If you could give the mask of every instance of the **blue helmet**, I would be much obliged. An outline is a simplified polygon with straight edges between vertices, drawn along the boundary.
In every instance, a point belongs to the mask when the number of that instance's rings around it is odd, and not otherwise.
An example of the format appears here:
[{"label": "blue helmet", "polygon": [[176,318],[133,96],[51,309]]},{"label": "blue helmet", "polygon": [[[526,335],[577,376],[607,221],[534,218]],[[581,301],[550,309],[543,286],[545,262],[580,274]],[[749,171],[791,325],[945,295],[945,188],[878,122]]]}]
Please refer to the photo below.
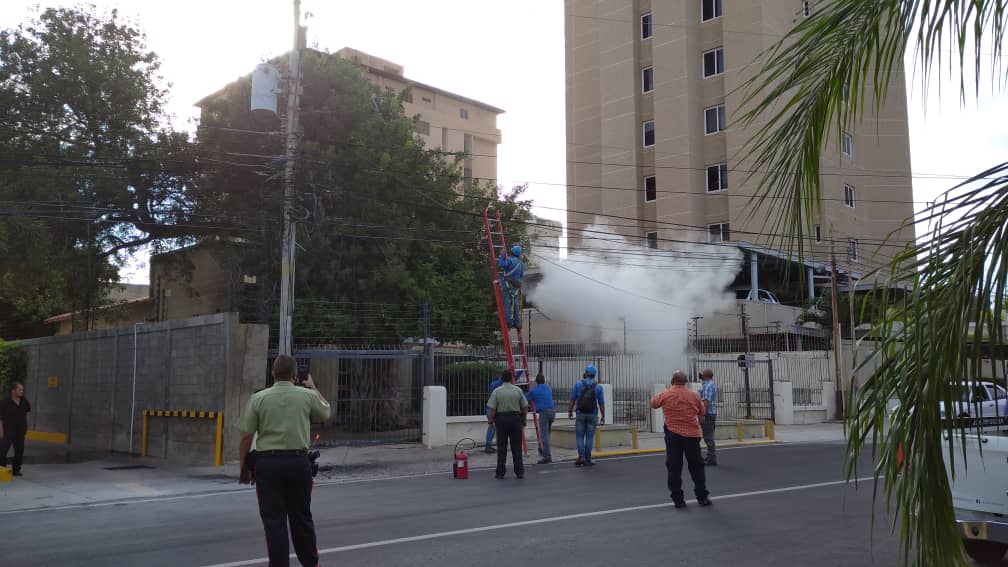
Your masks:
[{"label": "blue helmet", "polygon": [[511,248],[511,253],[513,256],[520,257],[522,254],[522,248],[520,245],[516,245]]},{"label": "blue helmet", "polygon": [[594,379],[597,375],[597,369],[592,365],[588,365],[585,369],[585,374],[589,377]]}]

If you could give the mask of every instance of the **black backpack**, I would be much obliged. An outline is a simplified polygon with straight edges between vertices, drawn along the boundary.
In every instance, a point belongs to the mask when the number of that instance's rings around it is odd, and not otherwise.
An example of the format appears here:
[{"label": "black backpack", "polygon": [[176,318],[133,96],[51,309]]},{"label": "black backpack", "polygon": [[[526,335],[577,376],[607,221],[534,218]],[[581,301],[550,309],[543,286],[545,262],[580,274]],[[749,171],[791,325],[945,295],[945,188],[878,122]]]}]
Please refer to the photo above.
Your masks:
[{"label": "black backpack", "polygon": [[586,381],[582,381],[582,389],[578,397],[577,404],[577,411],[583,413],[594,413],[596,409],[596,404],[597,400],[596,393],[596,386],[594,383],[590,384]]}]

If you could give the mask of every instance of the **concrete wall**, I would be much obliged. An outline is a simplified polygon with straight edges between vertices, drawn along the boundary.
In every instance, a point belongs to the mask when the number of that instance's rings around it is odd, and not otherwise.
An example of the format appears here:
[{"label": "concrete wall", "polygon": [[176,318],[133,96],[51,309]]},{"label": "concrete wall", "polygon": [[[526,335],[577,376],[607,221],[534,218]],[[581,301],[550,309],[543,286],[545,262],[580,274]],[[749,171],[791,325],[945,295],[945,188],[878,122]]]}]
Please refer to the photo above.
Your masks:
[{"label": "concrete wall", "polygon": [[[236,314],[217,314],[176,321],[21,341],[28,358],[26,390],[33,407],[29,421],[29,429],[67,434],[71,450],[129,452],[131,420],[133,452],[140,454],[143,409],[223,411],[225,423],[224,440],[224,459],[233,458],[237,451],[237,418],[253,390],[264,385],[268,334],[266,326],[240,324]],[[189,418],[151,418],[148,445],[149,454],[181,462],[212,463],[215,440],[214,420]],[[136,361],[134,367],[134,330],[136,345]]]}]

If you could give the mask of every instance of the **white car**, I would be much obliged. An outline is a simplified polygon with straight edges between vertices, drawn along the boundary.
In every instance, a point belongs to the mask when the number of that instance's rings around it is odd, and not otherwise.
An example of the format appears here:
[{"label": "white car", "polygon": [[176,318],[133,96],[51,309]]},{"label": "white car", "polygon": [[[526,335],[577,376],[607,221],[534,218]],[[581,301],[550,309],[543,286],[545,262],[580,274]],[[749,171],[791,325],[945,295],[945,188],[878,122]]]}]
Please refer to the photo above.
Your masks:
[{"label": "white car", "polygon": [[[978,382],[962,382],[963,394],[963,401],[953,403],[953,410],[949,416],[955,418],[968,417],[993,418],[998,417],[1003,418],[1008,416],[1008,391],[1002,386],[989,381],[982,381]],[[946,417],[946,408],[944,403],[940,403],[940,414],[942,418]]]}]

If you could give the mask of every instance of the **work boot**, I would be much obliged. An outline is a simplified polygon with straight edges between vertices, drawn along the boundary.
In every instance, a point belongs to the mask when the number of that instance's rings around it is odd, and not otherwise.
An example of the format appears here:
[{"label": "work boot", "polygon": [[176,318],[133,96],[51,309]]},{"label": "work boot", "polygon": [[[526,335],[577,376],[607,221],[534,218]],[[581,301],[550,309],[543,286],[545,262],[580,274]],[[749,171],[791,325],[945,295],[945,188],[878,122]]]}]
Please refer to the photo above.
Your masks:
[{"label": "work boot", "polygon": [[550,458],[543,457],[537,461],[537,464],[548,464],[552,462]]},{"label": "work boot", "polygon": [[585,460],[583,464],[583,465],[587,467],[591,467],[595,466],[595,462],[591,460]]},{"label": "work boot", "polygon": [[711,457],[707,457],[709,458],[705,459],[703,464],[706,466],[718,466],[718,464],[716,458]]},{"label": "work boot", "polygon": [[702,507],[707,507],[712,505],[712,501],[708,497],[704,496],[706,497],[698,497],[697,500],[699,506]]},{"label": "work boot", "polygon": [[581,456],[577,457],[574,464],[578,467],[580,467],[584,465],[584,462]]},{"label": "work boot", "polygon": [[677,509],[681,509],[686,508],[686,503],[683,497],[677,498],[673,495],[669,495],[673,498],[674,507]]},{"label": "work boot", "polygon": [[12,474],[14,476],[19,476],[17,477],[23,476],[20,470],[14,470]]},{"label": "work boot", "polygon": [[486,446],[484,450],[485,453],[489,454],[496,453],[496,450],[491,446]]}]

